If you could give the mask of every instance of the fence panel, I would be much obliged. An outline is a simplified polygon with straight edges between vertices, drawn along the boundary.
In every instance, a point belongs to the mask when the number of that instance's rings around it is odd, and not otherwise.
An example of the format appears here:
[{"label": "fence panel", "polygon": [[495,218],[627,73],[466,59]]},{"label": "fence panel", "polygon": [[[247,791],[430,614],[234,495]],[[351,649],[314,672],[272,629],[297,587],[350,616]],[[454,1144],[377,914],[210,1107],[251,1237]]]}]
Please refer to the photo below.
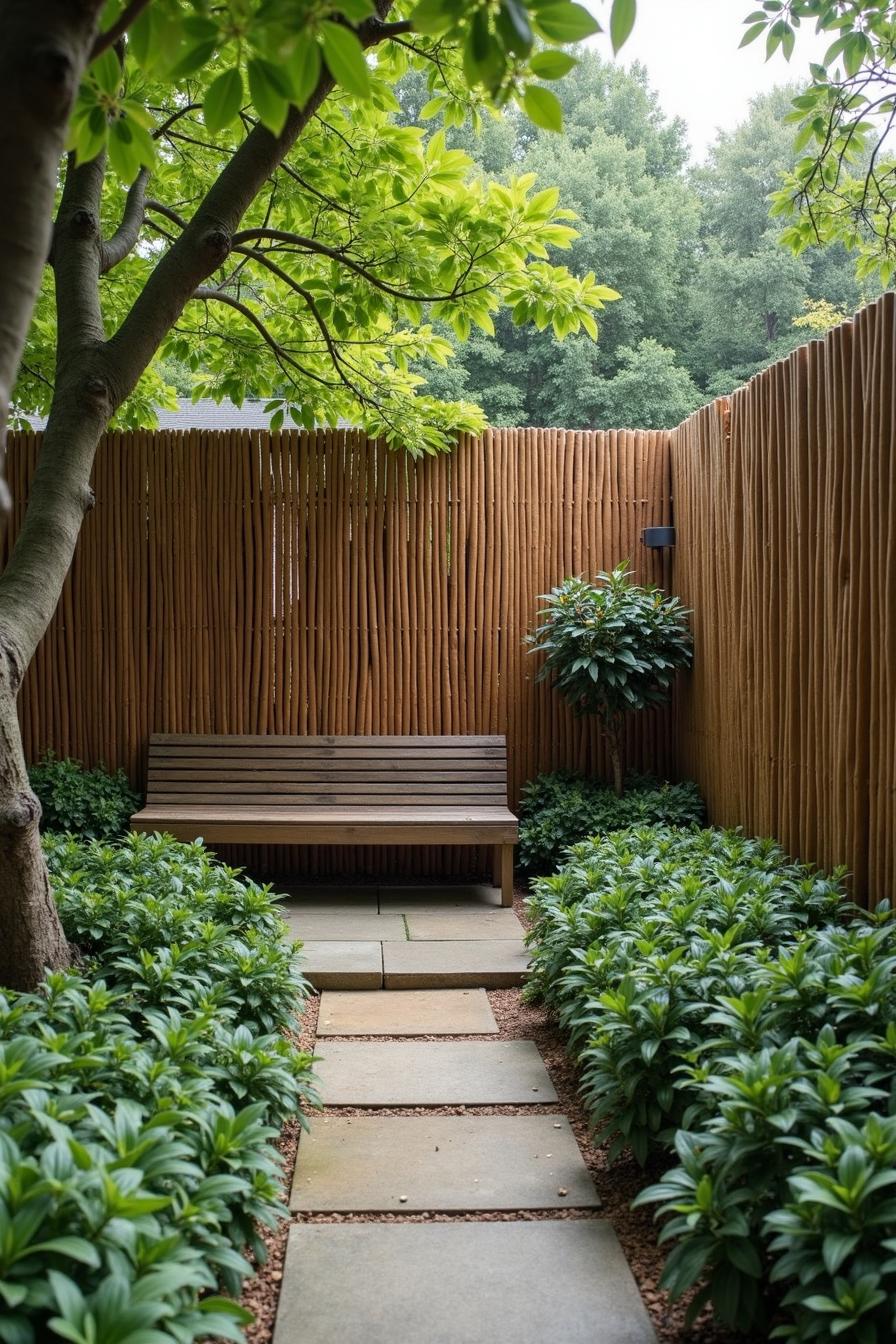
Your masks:
[{"label": "fence panel", "polygon": [[746,387],[696,413],[672,434],[672,473],[677,535],[671,584],[695,613],[696,668],[677,696],[678,770],[699,780],[714,821],[777,836],[790,852],[824,865],[847,864],[859,900],[893,896],[896,875],[896,406],[896,295],[890,293],[848,322],[755,377]]},{"label": "fence panel", "polygon": [[[507,733],[513,804],[523,782],[542,769],[561,766],[605,771],[605,760],[593,725],[574,720],[547,686],[537,685],[524,641],[543,592],[569,573],[593,573],[629,557],[640,577],[668,584],[668,553],[643,550],[641,527],[670,521],[669,438],[666,432],[490,430],[481,441],[466,437],[452,455],[414,462],[352,431],[108,434],[99,449],[93,481],[98,505],[87,518],[60,607],[28,673],[21,697],[21,717],[29,760],[46,750],[124,767],[135,782],[143,783],[148,735],[153,731],[243,733]],[[234,850],[260,872],[457,872],[470,869],[469,853]],[[669,715],[652,711],[630,728],[631,765],[666,772],[673,766]],[[15,534],[36,453],[35,435],[11,436],[8,471],[17,508],[6,543]]]}]

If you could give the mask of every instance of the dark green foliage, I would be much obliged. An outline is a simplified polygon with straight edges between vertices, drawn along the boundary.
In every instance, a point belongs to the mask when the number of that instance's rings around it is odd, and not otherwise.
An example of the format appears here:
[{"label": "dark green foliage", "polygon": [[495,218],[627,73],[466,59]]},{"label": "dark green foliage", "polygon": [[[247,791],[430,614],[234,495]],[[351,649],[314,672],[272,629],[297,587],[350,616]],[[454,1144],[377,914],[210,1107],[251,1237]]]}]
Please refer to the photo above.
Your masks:
[{"label": "dark green foliage", "polygon": [[691,665],[692,643],[685,612],[678,598],[665,596],[655,585],[642,586],[630,582],[630,572],[623,563],[608,573],[598,573],[595,584],[571,576],[543,598],[546,603],[530,641],[535,651],[546,654],[537,679],[549,679],[577,715],[597,715],[605,725],[621,714],[661,703],[667,698],[677,669]]},{"label": "dark green foliage", "polygon": [[282,1034],[308,993],[270,894],[210,859],[200,844],[182,845],[166,838],[135,836],[117,847],[46,836],[45,849],[66,933],[87,955],[81,973],[50,975],[40,993],[0,997],[0,1340],[12,1344],[63,1338],[82,1344],[164,1344],[214,1336],[240,1340],[247,1313],[215,1293],[218,1286],[235,1295],[250,1267],[243,1248],[265,1257],[257,1226],[272,1226],[282,1214],[280,1163],[272,1143],[284,1119],[315,1102],[309,1059]]},{"label": "dark green foliage", "polygon": [[629,777],[624,794],[620,798],[604,783],[574,772],[559,771],[539,775],[524,786],[520,808],[519,864],[530,875],[552,873],[562,861],[571,845],[591,837],[605,835],[614,830],[645,825],[686,826],[702,824],[705,816],[704,804],[694,782],[670,783],[647,778]]},{"label": "dark green foliage", "polygon": [[625,563],[597,575],[594,584],[576,576],[568,578],[541,599],[547,604],[539,613],[535,631],[527,637],[534,650],[545,655],[536,680],[548,679],[576,714],[597,716],[610,756],[615,793],[621,797],[624,782],[623,733],[625,714],[662,703],[669,697],[677,670],[691,665],[692,641],[685,611],[677,598],[665,596],[655,585],[642,586],[632,583]]},{"label": "dark green foliage", "polygon": [[674,1241],[661,1282],[675,1298],[697,1286],[694,1313],[708,1300],[723,1323],[764,1336],[777,1320],[776,1336],[805,1342],[844,1339],[880,1344],[892,1338],[896,1300],[896,1201],[892,1197],[896,1085],[896,924],[885,909],[875,917],[846,904],[840,883],[788,862],[777,846],[729,832],[643,830],[573,847],[570,861],[557,875],[536,882],[532,899],[535,988],[555,1006],[582,1064],[584,1093],[596,1127],[611,1141],[611,1156],[628,1146],[642,1162],[651,1151],[673,1150],[678,1163],[637,1201],[657,1204],[665,1221],[661,1238]]},{"label": "dark green foliage", "polygon": [[141,806],[141,796],[131,788],[126,775],[121,769],[111,773],[101,766],[88,770],[79,761],[68,758],[59,759],[49,750],[40,761],[29,769],[30,783],[42,806],[42,830],[70,833],[86,840],[112,840],[127,833],[130,816]]}]

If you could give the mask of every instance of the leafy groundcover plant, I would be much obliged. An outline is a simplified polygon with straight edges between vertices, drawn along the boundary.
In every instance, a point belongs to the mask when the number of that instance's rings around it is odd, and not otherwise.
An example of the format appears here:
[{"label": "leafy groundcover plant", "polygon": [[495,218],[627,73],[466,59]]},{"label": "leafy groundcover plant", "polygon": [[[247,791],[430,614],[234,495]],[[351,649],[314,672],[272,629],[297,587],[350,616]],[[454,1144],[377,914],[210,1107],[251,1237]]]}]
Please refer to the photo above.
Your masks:
[{"label": "leafy groundcover plant", "polygon": [[530,875],[552,873],[564,859],[570,846],[586,837],[603,836],[615,830],[641,825],[689,826],[702,824],[705,819],[704,803],[694,782],[670,783],[643,776],[628,776],[623,796],[617,796],[613,788],[586,775],[567,771],[540,774],[524,786],[520,810],[519,865]]},{"label": "leafy groundcover plant", "polygon": [[84,840],[113,840],[127,833],[130,816],[141,806],[141,796],[131,788],[123,770],[107,771],[102,765],[90,770],[77,760],[57,757],[49,750],[39,762],[29,768],[29,781],[40,802],[42,810],[41,830],[70,833]]},{"label": "leafy groundcover plant", "polygon": [[555,1006],[581,1064],[583,1092],[599,1135],[609,1139],[612,1158],[628,1147],[641,1162],[671,1152],[676,1164],[636,1202],[657,1204],[664,1221],[661,1239],[674,1242],[662,1282],[674,1297],[697,1287],[693,1312],[709,1300],[721,1321],[759,1337],[883,1344],[896,1334],[896,925],[887,908],[870,915],[847,905],[840,882],[788,861],[776,845],[730,832],[644,828],[576,846],[562,871],[536,883],[530,907],[536,921],[531,940],[536,970],[533,988]]},{"label": "leafy groundcover plant", "polygon": [[285,1118],[315,1104],[310,1057],[296,1049],[285,1034],[308,991],[270,893],[212,859],[200,844],[183,845],[165,837],[132,836],[118,846],[47,836],[45,850],[65,931],[85,957],[80,972],[50,974],[40,993],[0,995],[0,1341],[23,1344],[58,1338],[85,1344],[178,1344],[209,1336],[239,1340],[249,1314],[220,1292],[236,1294],[250,1266],[245,1253],[265,1257],[257,1226],[272,1226],[280,1215],[281,1169],[273,1142]]}]

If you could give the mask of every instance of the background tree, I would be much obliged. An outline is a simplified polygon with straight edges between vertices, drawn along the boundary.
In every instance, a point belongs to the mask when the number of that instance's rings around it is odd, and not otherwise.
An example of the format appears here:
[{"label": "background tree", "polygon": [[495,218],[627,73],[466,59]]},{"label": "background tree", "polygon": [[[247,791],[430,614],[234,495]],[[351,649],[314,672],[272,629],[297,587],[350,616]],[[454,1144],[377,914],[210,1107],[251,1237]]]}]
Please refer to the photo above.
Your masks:
[{"label": "background tree", "polygon": [[[672,349],[679,340],[683,306],[697,243],[699,205],[683,174],[687,156],[683,123],[666,119],[641,67],[626,72],[589,50],[557,90],[565,115],[562,141],[511,114],[502,120],[500,141],[488,126],[480,148],[465,130],[451,131],[451,143],[464,143],[485,171],[504,175],[527,170],[558,186],[563,202],[577,212],[579,233],[570,250],[567,263],[575,274],[598,273],[622,298],[601,316],[599,345],[572,337],[561,346],[547,325],[516,327],[507,313],[497,318],[494,342],[479,337],[459,349],[455,365],[447,372],[423,366],[431,387],[443,394],[456,386],[457,368],[463,369],[463,388],[484,407],[491,423],[609,427],[612,398],[603,394],[604,384],[631,361],[620,353],[648,338]],[[660,400],[676,404],[674,385],[660,390]],[[639,386],[639,402],[650,395],[649,385]]]},{"label": "background tree", "polygon": [[[158,354],[191,364],[214,395],[269,397],[272,415],[308,425],[346,414],[418,453],[447,446],[456,430],[483,424],[477,408],[421,395],[410,362],[451,353],[427,317],[446,322],[461,338],[505,303],[524,321],[546,312],[558,331],[595,330],[592,312],[613,292],[545,261],[547,245],[563,247],[573,237],[555,192],[537,192],[532,176],[502,185],[469,179],[467,156],[394,121],[393,85],[410,64],[424,65],[452,107],[517,102],[537,123],[559,128],[561,105],[536,75],[553,73],[534,45],[573,42],[598,28],[588,11],[569,0],[528,8],[518,0],[491,7],[437,0],[391,5],[391,0],[236,0],[211,8],[184,0],[111,0],[105,4],[2,0],[3,71],[22,107],[8,105],[1,155],[8,190],[22,193],[10,212],[21,235],[0,235],[6,329],[0,336],[0,393],[32,314],[31,338],[13,397],[23,409],[46,409],[48,418],[25,518],[0,584],[0,984],[27,986],[69,955],[54,907],[38,836],[39,805],[28,783],[14,701],[24,672],[55,610],[85,513],[94,503],[89,481],[99,435],[115,415],[126,423],[167,393]],[[50,266],[36,306],[35,255]],[[38,104],[48,96],[45,68],[59,87],[49,113]],[[60,158],[75,89],[67,162]],[[22,249],[21,283],[15,284],[16,248]]]},{"label": "background tree", "polygon": [[[568,254],[569,269],[582,275],[593,269],[622,295],[601,317],[599,345],[575,335],[560,345],[550,330],[515,326],[507,312],[496,317],[494,338],[482,333],[460,347],[449,369],[420,364],[431,390],[441,396],[468,396],[484,407],[492,424],[606,428],[637,423],[651,428],[674,424],[703,400],[730,391],[807,338],[794,321],[809,303],[827,303],[847,316],[880,290],[875,278],[856,279],[855,258],[840,241],[796,255],[785,245],[786,226],[769,212],[777,188],[799,159],[787,119],[798,86],[781,87],[753,100],[743,124],[716,137],[702,166],[690,166],[682,123],[665,118],[642,68],[622,70],[589,51],[557,91],[566,116],[562,142],[514,115],[485,123],[479,143],[467,127],[450,130],[449,143],[465,145],[485,173],[506,176],[528,168],[558,185],[563,200],[579,214],[579,233]],[[403,80],[400,95],[417,116],[426,107],[422,92]]]}]

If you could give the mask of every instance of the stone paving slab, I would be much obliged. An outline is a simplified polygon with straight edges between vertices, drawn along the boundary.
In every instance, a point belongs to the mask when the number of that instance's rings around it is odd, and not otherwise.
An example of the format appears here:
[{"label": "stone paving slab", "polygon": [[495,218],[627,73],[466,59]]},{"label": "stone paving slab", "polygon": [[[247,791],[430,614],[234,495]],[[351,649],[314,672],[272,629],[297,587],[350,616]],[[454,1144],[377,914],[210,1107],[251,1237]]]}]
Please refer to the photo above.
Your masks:
[{"label": "stone paving slab", "polygon": [[274,1344],[398,1344],[409,1340],[416,1344],[525,1344],[654,1344],[655,1335],[633,1278],[611,1226],[603,1220],[548,1220],[525,1222],[375,1223],[294,1225],[290,1230]]},{"label": "stone paving slab", "polygon": [[301,1137],[289,1206],[293,1211],[350,1212],[476,1211],[598,1207],[599,1199],[567,1119],[552,1114],[536,1116],[380,1116],[318,1117]]},{"label": "stone paving slab", "polygon": [[375,883],[331,883],[319,881],[292,882],[275,882],[275,890],[288,895],[293,899],[303,902],[320,903],[328,907],[336,903],[344,904],[355,903],[378,906],[379,886]]},{"label": "stone paving slab", "polygon": [[408,911],[406,917],[409,939],[418,941],[473,940],[489,939],[493,940],[516,939],[522,938],[525,929],[511,908],[443,909],[429,905],[424,909]]},{"label": "stone paving slab", "polygon": [[407,935],[403,916],[396,914],[381,915],[375,910],[345,910],[337,909],[310,911],[290,905],[285,905],[280,908],[294,937],[307,941],[368,941],[405,940]]},{"label": "stone paving slab", "polygon": [[320,989],[338,989],[371,990],[382,988],[382,945],[378,942],[352,941],[306,941],[303,950],[300,968],[313,987]]},{"label": "stone paving slab", "polygon": [[556,1102],[557,1095],[535,1043],[515,1040],[480,1042],[334,1041],[319,1044],[320,1059],[315,1068],[321,1094],[328,1106],[414,1106],[528,1104]]},{"label": "stone paving slab", "polygon": [[366,992],[349,992],[327,991],[322,995],[317,1030],[319,1036],[360,1035],[380,1036],[449,1035],[497,1033],[498,1029],[485,989],[463,989],[459,990],[418,990]]},{"label": "stone paving slab", "polygon": [[501,893],[499,889],[487,884],[457,884],[443,885],[432,884],[416,886],[382,886],[378,895],[381,913],[406,913],[412,910],[434,906],[441,909],[478,909],[501,906]]},{"label": "stone paving slab", "polygon": [[469,987],[505,987],[521,984],[525,980],[528,966],[528,953],[521,939],[489,940],[468,940],[383,942],[384,988],[391,989]]},{"label": "stone paving slab", "polygon": [[343,916],[368,914],[373,915],[378,914],[378,900],[376,895],[364,897],[360,896],[350,896],[329,898],[321,895],[317,890],[304,895],[290,895],[279,904],[285,918],[288,911],[299,916],[313,914],[329,915],[336,913]]}]

